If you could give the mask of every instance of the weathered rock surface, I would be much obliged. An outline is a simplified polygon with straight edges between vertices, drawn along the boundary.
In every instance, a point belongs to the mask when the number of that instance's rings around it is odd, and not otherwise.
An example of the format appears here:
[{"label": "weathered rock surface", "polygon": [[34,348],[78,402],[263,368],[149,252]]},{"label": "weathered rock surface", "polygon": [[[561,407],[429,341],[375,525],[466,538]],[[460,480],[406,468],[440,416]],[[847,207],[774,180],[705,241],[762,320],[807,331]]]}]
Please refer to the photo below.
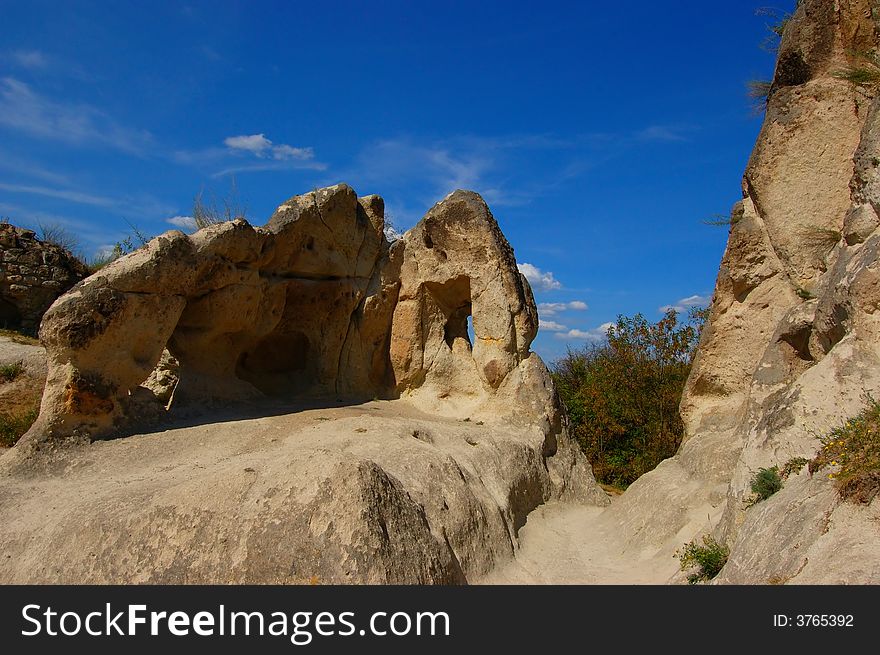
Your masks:
[{"label": "weathered rock surface", "polygon": [[22,330],[26,332],[35,332],[44,313],[58,296],[65,292],[88,274],[84,265],[63,248],[37,239],[33,231],[20,228],[8,223],[0,223],[0,328]]},{"label": "weathered rock surface", "polygon": [[391,245],[384,236],[383,201],[374,195],[359,199],[349,186],[339,185],[287,200],[261,229],[240,220],[206,228],[191,236],[170,231],[77,285],[49,309],[39,332],[48,356],[48,377],[39,419],[16,447],[0,458],[0,548],[10,556],[0,562],[0,581],[13,582],[326,582],[462,583],[488,572],[496,562],[511,557],[528,512],[548,500],[607,504],[581,452],[570,442],[548,371],[529,347],[538,327],[534,299],[497,224],[479,195],[458,190],[436,205],[416,227]]},{"label": "weathered rock surface", "polygon": [[814,457],[821,437],[861,410],[867,394],[880,390],[880,343],[878,267],[880,189],[877,185],[880,156],[880,101],[871,89],[857,88],[835,75],[848,66],[864,64],[857,54],[878,48],[877,6],[867,0],[836,2],[804,0],[786,27],[764,124],[743,180],[743,200],[733,209],[729,240],[718,277],[710,316],[681,406],[688,435],[678,454],[633,484],[613,509],[633,548],[686,541],[708,531],[731,547],[730,561],[717,579],[720,583],[880,583],[880,506],[858,507],[841,501],[826,475],[802,473],[788,480],[783,491],[749,508],[750,480],[760,467],[783,466],[791,457]]}]

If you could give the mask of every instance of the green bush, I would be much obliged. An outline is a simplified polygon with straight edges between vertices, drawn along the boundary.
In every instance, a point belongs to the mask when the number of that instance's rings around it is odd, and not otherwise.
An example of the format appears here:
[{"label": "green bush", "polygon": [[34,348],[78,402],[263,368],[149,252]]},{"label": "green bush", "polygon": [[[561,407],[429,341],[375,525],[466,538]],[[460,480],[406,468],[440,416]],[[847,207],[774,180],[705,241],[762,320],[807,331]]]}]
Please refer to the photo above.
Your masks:
[{"label": "green bush", "polygon": [[729,548],[719,543],[711,535],[705,535],[700,546],[695,540],[684,545],[682,549],[673,555],[680,560],[680,570],[684,571],[696,567],[696,571],[691,572],[687,577],[689,584],[694,584],[712,579],[719,573],[726,563],[729,555]]},{"label": "green bush", "polygon": [[589,345],[578,351],[572,351],[554,364],[552,374],[570,422],[571,433],[586,453],[598,482],[623,489],[665,459],[674,455],[680,445],[684,430],[678,407],[698,340],[700,327],[706,311],[693,312],[688,323],[679,323],[676,312],[670,310],[657,324],[651,324],[641,314],[630,318],[621,316],[609,331],[606,343]]},{"label": "green bush", "polygon": [[814,473],[826,467],[837,467],[836,471],[829,472],[828,477],[834,480],[840,495],[843,499],[866,504],[871,502],[880,492],[880,403],[869,397],[868,404],[864,410],[841,426],[831,431],[822,441],[822,445],[817,455],[809,464],[810,473]]},{"label": "green bush", "polygon": [[783,488],[783,482],[776,466],[768,468],[761,468],[753,477],[751,481],[751,490],[755,497],[754,502],[759,502],[767,499]]}]

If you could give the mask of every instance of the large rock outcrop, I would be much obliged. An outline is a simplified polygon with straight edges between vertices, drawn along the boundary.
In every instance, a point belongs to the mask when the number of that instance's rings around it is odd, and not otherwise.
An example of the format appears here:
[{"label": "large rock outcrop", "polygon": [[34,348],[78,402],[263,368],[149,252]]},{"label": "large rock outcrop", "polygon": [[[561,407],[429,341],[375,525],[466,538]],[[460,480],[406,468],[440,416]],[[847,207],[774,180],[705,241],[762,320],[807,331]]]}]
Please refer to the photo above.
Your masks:
[{"label": "large rock outcrop", "polygon": [[98,272],[57,300],[46,314],[39,333],[47,352],[49,372],[38,421],[0,463],[0,576],[6,582],[334,582],[458,583],[486,573],[498,560],[511,557],[526,516],[534,507],[551,499],[607,504],[581,452],[571,443],[547,369],[529,347],[538,327],[534,299],[496,222],[479,195],[458,190],[437,204],[417,226],[392,245],[384,237],[383,201],[375,196],[360,198],[345,184],[294,197],[281,205],[263,228],[239,220],[205,228],[191,236],[172,230]]},{"label": "large rock outcrop", "polygon": [[880,552],[876,522],[880,510],[876,502],[867,507],[842,502],[827,475],[811,477],[807,469],[789,479],[781,493],[750,507],[750,481],[759,468],[784,465],[794,457],[813,458],[823,435],[858,413],[865,403],[865,394],[880,391],[880,279],[877,272],[880,250],[880,167],[880,99],[875,88],[850,84],[840,72],[867,65],[879,44],[877,3],[867,0],[804,0],[786,25],[763,126],[743,180],[743,200],[732,210],[730,235],[717,280],[710,315],[681,406],[688,434],[678,454],[632,485],[615,511],[632,547],[686,540],[708,531],[731,548],[730,561],[717,580],[723,583],[880,582]]}]

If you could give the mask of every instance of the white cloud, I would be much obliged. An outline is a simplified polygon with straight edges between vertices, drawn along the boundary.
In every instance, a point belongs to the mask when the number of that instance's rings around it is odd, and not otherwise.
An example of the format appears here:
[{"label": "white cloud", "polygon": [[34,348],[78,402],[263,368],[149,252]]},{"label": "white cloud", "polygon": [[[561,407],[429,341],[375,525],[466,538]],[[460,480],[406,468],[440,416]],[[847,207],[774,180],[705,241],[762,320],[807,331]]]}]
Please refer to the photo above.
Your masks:
[{"label": "white cloud", "polygon": [[32,70],[43,69],[47,67],[49,63],[49,59],[45,54],[38,50],[18,50],[11,53],[11,57],[20,67]]},{"label": "white cloud", "polygon": [[576,300],[575,301],[565,302],[541,303],[538,304],[538,309],[539,315],[550,316],[554,316],[560,312],[569,310],[578,311],[584,311],[588,309],[588,305],[582,301]]},{"label": "white cloud", "polygon": [[142,155],[152,143],[152,137],[148,132],[132,130],[118,124],[102,111],[90,105],[65,101],[58,101],[35,92],[29,85],[11,77],[5,77],[0,80],[0,125],[36,137],[86,147],[108,147],[132,154]]},{"label": "white cloud", "polygon": [[228,147],[234,149],[248,151],[259,156],[271,147],[272,142],[262,134],[255,134],[257,135],[228,137],[224,140],[224,144]]},{"label": "white cloud", "polygon": [[167,219],[166,222],[179,228],[185,230],[189,230],[193,231],[197,229],[196,220],[190,216],[175,216]]},{"label": "white cloud", "polygon": [[314,152],[311,147],[299,148],[284,144],[272,147],[272,158],[278,160],[284,161],[289,160],[307,160],[314,158]]},{"label": "white cloud", "polygon": [[248,152],[260,158],[268,158],[280,161],[297,160],[309,160],[314,158],[314,152],[312,148],[300,148],[284,144],[276,145],[261,133],[260,134],[235,136],[224,138],[224,145],[233,150]]},{"label": "white cloud", "polygon": [[554,274],[549,271],[543,271],[529,263],[518,263],[517,266],[519,270],[528,281],[533,288],[538,291],[548,291],[562,288],[561,283],[555,279]]},{"label": "white cloud", "polygon": [[707,307],[711,302],[711,296],[707,295],[700,295],[696,294],[679,300],[675,303],[670,305],[664,305],[657,310],[664,313],[670,310],[675,310],[676,312],[683,313],[687,311],[688,309],[696,307]]},{"label": "white cloud", "polygon": [[563,332],[568,330],[568,327],[557,322],[549,320],[539,320],[539,324],[540,328],[548,331],[555,332]]},{"label": "white cloud", "polygon": [[554,336],[559,340],[601,341],[606,338],[608,331],[615,324],[607,322],[594,329],[588,330],[572,329],[565,332],[559,332]]}]

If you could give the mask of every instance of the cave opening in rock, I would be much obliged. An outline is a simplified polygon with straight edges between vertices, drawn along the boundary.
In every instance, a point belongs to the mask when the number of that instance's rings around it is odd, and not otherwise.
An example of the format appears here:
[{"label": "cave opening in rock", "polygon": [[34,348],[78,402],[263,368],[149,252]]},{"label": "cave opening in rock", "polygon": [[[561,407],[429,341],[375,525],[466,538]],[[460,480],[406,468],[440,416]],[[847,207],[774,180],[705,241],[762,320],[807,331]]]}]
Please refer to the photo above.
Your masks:
[{"label": "cave opening in rock", "polygon": [[266,395],[277,396],[293,391],[301,391],[308,385],[305,375],[310,356],[312,345],[308,337],[300,331],[293,330],[285,332],[276,332],[263,339],[253,348],[245,352],[240,356],[236,369],[236,375],[241,379],[249,382]]},{"label": "cave opening in rock", "polygon": [[452,349],[457,339],[463,339],[471,350],[473,346],[472,309],[470,277],[459,276],[445,283],[426,283],[426,288],[437,307],[443,315],[444,320],[443,337],[447,346]]},{"label": "cave opening in rock", "polygon": [[0,326],[4,329],[18,329],[21,325],[21,316],[17,307],[4,299],[0,298]]}]

